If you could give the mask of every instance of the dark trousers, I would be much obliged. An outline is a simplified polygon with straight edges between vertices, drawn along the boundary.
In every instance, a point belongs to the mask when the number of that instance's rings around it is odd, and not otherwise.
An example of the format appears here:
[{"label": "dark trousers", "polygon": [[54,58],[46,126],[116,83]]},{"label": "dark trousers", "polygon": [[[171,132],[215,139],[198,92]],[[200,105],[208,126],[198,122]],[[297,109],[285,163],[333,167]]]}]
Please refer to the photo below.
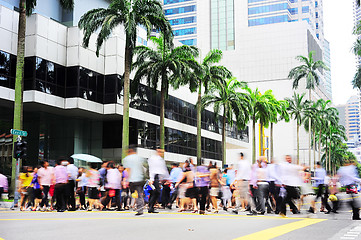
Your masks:
[{"label": "dark trousers", "polygon": [[160,195],[160,191],[159,176],[157,173],[154,178],[153,184],[154,188],[151,192],[150,190],[149,208],[148,212],[149,211],[154,211],[154,206],[157,200]]},{"label": "dark trousers", "polygon": [[174,190],[170,198],[169,205],[169,206],[173,206],[172,205],[176,199],[178,195],[178,188],[179,187],[175,188],[175,184],[177,183],[173,182],[172,184],[174,188]]},{"label": "dark trousers", "polygon": [[124,188],[126,189],[122,189],[121,198],[121,206],[122,204],[124,208],[128,207],[129,192],[129,188]]},{"label": "dark trousers", "polygon": [[275,186],[275,192],[274,197],[276,202],[275,213],[277,214],[281,212],[281,208],[283,200],[283,199],[280,195],[280,189],[282,189],[278,186]]},{"label": "dark trousers", "polygon": [[163,184],[162,187],[163,185],[161,200],[163,208],[164,207],[166,207],[170,201],[170,190],[171,192],[169,185]]},{"label": "dark trousers", "polygon": [[321,199],[323,206],[328,210],[326,211],[330,211],[332,210],[329,204],[328,203],[328,186],[326,186],[323,184],[319,184],[317,194],[315,199],[315,203],[316,202],[318,198],[322,198]]},{"label": "dark trousers", "polygon": [[208,186],[204,186],[206,187],[198,187],[199,201],[200,207],[200,211],[205,211],[205,207],[207,199],[207,197],[209,194],[209,190]]},{"label": "dark trousers", "polygon": [[59,183],[57,184],[56,184],[54,189],[56,197],[56,206],[57,210],[65,210],[66,208],[66,201],[65,196],[66,198],[68,184],[64,183]]},{"label": "dark trousers", "polygon": [[[121,208],[120,195],[120,191],[119,189],[115,189],[115,197],[114,195],[115,199],[117,208],[119,211]],[[109,203],[112,198],[112,197],[109,196],[109,192],[110,190],[109,188],[106,192],[106,194],[105,198],[102,198],[101,203],[105,208]]]},{"label": "dark trousers", "polygon": [[43,185],[42,188],[43,186],[43,198],[40,204],[40,207],[43,207],[45,205],[47,208],[48,206],[48,195],[50,187],[51,186],[47,186]]},{"label": "dark trousers", "polygon": [[138,194],[138,198],[136,200],[135,198],[137,208],[136,212],[143,212],[144,204],[144,194],[143,190],[144,182],[130,182],[130,189],[131,193],[134,193],[136,190]]},{"label": "dark trousers", "polygon": [[298,188],[293,186],[287,186],[285,187],[287,194],[282,203],[281,208],[281,213],[285,215],[286,215],[286,204],[289,204],[290,208],[294,214],[298,212],[298,210],[293,201],[293,199],[297,199],[299,194],[298,193]]},{"label": "dark trousers", "polygon": [[78,192],[79,197],[80,201],[80,205],[82,206],[86,206],[85,197],[86,192],[86,188],[84,185],[82,188],[81,186]]},{"label": "dark trousers", "polygon": [[69,180],[69,182],[67,184],[67,204],[69,209],[74,210],[76,209],[75,194],[74,190],[75,188],[75,180]]}]

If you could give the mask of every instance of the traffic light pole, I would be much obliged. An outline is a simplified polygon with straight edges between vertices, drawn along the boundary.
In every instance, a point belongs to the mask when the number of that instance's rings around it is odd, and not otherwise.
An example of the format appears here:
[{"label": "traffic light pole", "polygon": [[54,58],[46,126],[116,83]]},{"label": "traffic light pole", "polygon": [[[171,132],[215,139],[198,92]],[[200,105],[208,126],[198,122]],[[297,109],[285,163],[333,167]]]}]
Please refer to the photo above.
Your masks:
[{"label": "traffic light pole", "polygon": [[[14,169],[14,165],[12,169],[11,187],[12,194],[11,194],[14,198],[18,195],[14,193],[18,190],[19,186],[18,185],[19,171],[20,173],[20,161],[21,159],[19,157],[13,156],[13,160],[14,158],[16,165]],[[21,140],[21,136],[18,136],[16,140],[18,142],[22,141]],[[15,147],[16,142],[13,142],[13,150]]]}]

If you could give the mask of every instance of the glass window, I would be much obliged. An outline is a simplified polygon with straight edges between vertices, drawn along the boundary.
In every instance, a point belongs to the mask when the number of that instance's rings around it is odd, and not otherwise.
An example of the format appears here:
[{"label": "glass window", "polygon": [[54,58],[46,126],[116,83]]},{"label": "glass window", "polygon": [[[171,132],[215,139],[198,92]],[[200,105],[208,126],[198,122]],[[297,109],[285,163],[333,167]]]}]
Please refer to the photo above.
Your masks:
[{"label": "glass window", "polygon": [[40,58],[36,58],[36,78],[40,80],[44,80],[45,82],[46,74],[47,61]]},{"label": "glass window", "polygon": [[171,15],[183,13],[192,12],[196,11],[196,6],[194,5],[192,5],[190,6],[176,8],[168,9],[165,10],[165,15]]},{"label": "glass window", "polygon": [[290,14],[293,15],[298,14],[298,8],[293,8],[289,9]]},{"label": "glass window", "polygon": [[170,24],[173,25],[179,25],[186,24],[195,23],[196,21],[196,17],[194,16],[190,17],[175,19],[169,20]]},{"label": "glass window", "polygon": [[271,12],[285,10],[288,8],[288,4],[286,3],[279,3],[281,4],[277,4],[264,6],[250,8],[248,9],[248,13],[249,15],[256,14],[266,13]]},{"label": "glass window", "polygon": [[56,83],[55,76],[55,70],[54,63],[47,61],[47,82],[55,84]]},{"label": "glass window", "polygon": [[195,27],[194,28],[190,28],[175,30],[174,31],[173,30],[174,36],[180,36],[185,35],[196,34],[197,31]]},{"label": "glass window", "polygon": [[79,67],[70,67],[66,68],[66,87],[77,87],[78,85]]},{"label": "glass window", "polygon": [[309,6],[305,6],[303,7],[302,8],[302,13],[309,13],[310,9],[309,11]]},{"label": "glass window", "polygon": [[317,11],[315,14],[316,18],[319,18],[319,13]]},{"label": "glass window", "polygon": [[180,40],[181,43],[185,45],[194,46],[192,45],[197,45],[197,39],[189,39],[185,40]]},{"label": "glass window", "polygon": [[191,0],[164,0],[164,5],[178,3],[190,1],[193,1]]},{"label": "glass window", "polygon": [[252,19],[248,20],[249,24],[249,26],[253,26],[269,24],[284,22],[288,22],[288,16],[286,15],[280,15],[282,16],[268,17],[264,18]]}]

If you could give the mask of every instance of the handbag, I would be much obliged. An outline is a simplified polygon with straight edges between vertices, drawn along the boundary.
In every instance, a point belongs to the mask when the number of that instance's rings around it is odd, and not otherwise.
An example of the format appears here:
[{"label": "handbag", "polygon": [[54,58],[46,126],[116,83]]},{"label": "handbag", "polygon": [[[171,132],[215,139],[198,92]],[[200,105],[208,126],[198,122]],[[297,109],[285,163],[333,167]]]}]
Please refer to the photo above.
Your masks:
[{"label": "handbag", "polygon": [[109,194],[108,192],[109,197],[114,197],[115,196],[115,192],[117,192],[113,189],[109,190]]}]

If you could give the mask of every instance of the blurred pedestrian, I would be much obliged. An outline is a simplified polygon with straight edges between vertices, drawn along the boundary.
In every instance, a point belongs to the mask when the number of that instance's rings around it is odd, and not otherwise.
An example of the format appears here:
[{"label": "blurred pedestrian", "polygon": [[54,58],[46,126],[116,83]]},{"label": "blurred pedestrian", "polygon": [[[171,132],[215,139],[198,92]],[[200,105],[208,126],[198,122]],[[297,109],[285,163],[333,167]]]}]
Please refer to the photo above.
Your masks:
[{"label": "blurred pedestrian", "polygon": [[75,211],[76,209],[75,191],[76,185],[76,180],[78,176],[78,169],[74,164],[74,159],[70,157],[68,160],[67,171],[68,175],[67,192],[67,206],[69,211]]},{"label": "blurred pedestrian", "polygon": [[134,146],[129,146],[128,149],[128,155],[123,160],[124,167],[129,170],[129,175],[127,180],[129,183],[129,187],[132,194],[135,198],[136,204],[136,215],[142,215],[144,210],[144,198],[143,189],[145,177],[144,161],[145,160],[136,154],[136,150]]},{"label": "blurred pedestrian", "polygon": [[66,167],[68,163],[64,158],[65,157],[60,157],[57,162],[57,166],[54,169],[54,179],[55,181],[54,192],[56,200],[56,206],[57,212],[64,212],[66,209],[66,203],[68,176],[67,169]]},{"label": "blurred pedestrian", "polygon": [[164,156],[164,150],[162,149],[157,149],[154,155],[149,158],[148,161],[149,168],[150,184],[152,186],[152,190],[150,196],[148,213],[159,213],[155,211],[154,206],[157,200],[160,195],[161,190],[160,185],[162,183],[169,180],[169,175],[168,170],[165,163]]},{"label": "blurred pedestrian", "polygon": [[116,206],[116,210],[121,211],[120,195],[121,183],[121,175],[118,169],[116,169],[114,162],[108,162],[107,167],[105,183],[106,195],[101,201],[102,206],[101,210],[106,209],[106,208],[113,197],[115,198]]},{"label": "blurred pedestrian", "polygon": [[45,160],[41,162],[41,166],[43,166],[39,169],[38,170],[38,180],[40,184],[40,188],[41,188],[43,194],[43,198],[40,204],[40,206],[41,210],[45,211],[49,206],[48,201],[48,195],[50,187],[52,184],[52,183],[54,176],[54,170],[51,166],[50,168],[49,165],[48,161]]},{"label": "blurred pedestrian", "polygon": [[94,206],[99,207],[100,207],[99,198],[99,190],[98,192],[100,179],[100,174],[96,169],[96,163],[90,163],[90,169],[86,172],[86,176],[88,179],[87,184],[88,196],[89,202],[88,207],[88,211],[92,211],[92,210]]}]

